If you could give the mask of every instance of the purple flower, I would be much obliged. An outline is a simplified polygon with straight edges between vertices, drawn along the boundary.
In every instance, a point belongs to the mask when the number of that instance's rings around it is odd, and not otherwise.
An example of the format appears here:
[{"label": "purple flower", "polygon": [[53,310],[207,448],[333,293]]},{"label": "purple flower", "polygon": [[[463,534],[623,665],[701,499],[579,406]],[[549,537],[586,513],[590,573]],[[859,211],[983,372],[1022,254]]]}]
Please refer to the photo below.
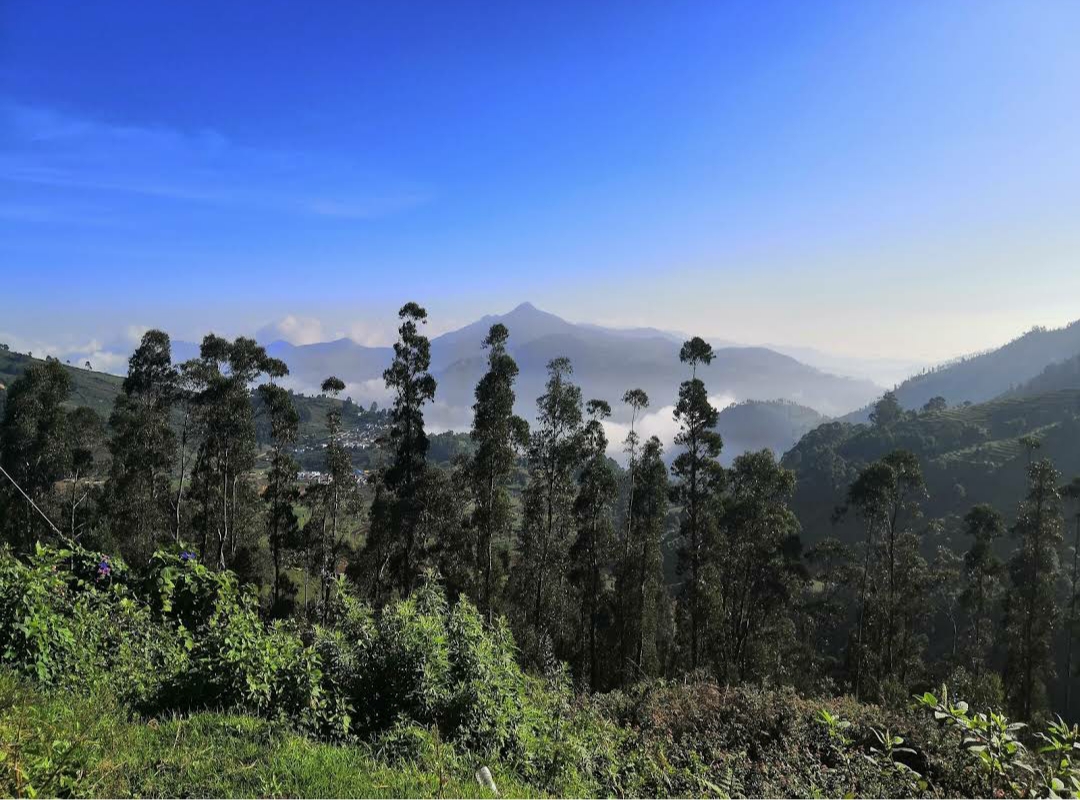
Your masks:
[{"label": "purple flower", "polygon": [[181,562],[186,562],[196,560],[196,554],[192,552],[188,551],[184,551],[179,555]]},{"label": "purple flower", "polygon": [[99,580],[110,575],[112,570],[111,564],[108,557],[104,556],[98,565],[97,571]]}]

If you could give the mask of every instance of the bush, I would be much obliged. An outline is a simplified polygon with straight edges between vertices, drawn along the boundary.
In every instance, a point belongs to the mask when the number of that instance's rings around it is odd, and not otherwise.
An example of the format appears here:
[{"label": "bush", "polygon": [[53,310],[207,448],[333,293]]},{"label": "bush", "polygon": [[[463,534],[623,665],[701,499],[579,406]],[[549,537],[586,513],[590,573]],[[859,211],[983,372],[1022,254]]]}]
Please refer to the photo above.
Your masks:
[{"label": "bush", "polygon": [[159,708],[194,708],[217,707],[242,709],[257,715],[284,717],[303,727],[320,730],[334,725],[333,705],[324,698],[319,658],[286,623],[278,622],[268,629],[259,617],[257,599],[250,587],[239,587],[234,573],[211,571],[189,553],[173,554],[159,552],[152,558],[146,586],[152,588],[151,601],[165,623],[183,643],[188,654],[186,668],[175,673],[169,683],[163,685],[156,702]]},{"label": "bush", "polygon": [[389,605],[378,616],[339,585],[335,588],[332,617],[335,625],[316,630],[316,647],[325,665],[327,690],[343,694],[353,713],[353,730],[363,736],[375,735],[403,721],[425,727],[436,726],[441,735],[469,749],[496,753],[508,750],[515,738],[515,728],[521,723],[525,677],[516,663],[512,638],[503,624],[488,629],[471,603],[461,599],[451,610],[439,586],[432,581],[404,600]]},{"label": "bush", "polygon": [[[657,683],[640,686],[625,694],[615,693],[593,699],[597,710],[620,727],[635,732],[629,749],[650,753],[670,767],[657,777],[659,783],[643,785],[645,794],[692,794],[733,788],[748,796],[916,796],[923,794],[953,796],[978,796],[974,773],[957,754],[953,743],[943,731],[914,710],[890,710],[844,698],[822,701],[803,698],[790,689],[772,690],[748,687],[723,688],[707,681],[682,685]],[[919,787],[920,777],[928,786]]]},{"label": "bush", "polygon": [[155,693],[163,678],[174,672],[182,658],[180,642],[156,625],[150,610],[133,595],[126,582],[126,567],[102,554],[40,547],[24,562],[7,553],[0,555],[0,661],[35,679],[40,686],[90,689],[106,681],[113,685],[123,701],[139,704]]}]

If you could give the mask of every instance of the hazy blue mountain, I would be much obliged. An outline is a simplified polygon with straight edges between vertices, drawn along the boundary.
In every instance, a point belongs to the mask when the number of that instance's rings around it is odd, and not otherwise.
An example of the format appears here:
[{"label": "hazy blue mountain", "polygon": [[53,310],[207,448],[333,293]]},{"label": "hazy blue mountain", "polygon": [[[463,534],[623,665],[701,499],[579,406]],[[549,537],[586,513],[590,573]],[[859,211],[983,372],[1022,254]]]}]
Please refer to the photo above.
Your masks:
[{"label": "hazy blue mountain", "polygon": [[[433,426],[463,428],[470,422],[474,387],[486,368],[481,342],[494,322],[504,323],[510,331],[509,351],[517,359],[521,372],[518,382],[518,412],[531,417],[536,399],[543,391],[548,360],[560,356],[568,357],[586,398],[606,398],[621,417],[620,398],[625,390],[638,385],[649,393],[655,408],[671,404],[687,371],[677,358],[682,339],[669,332],[639,328],[626,330],[571,323],[525,302],[506,314],[486,316],[460,329],[432,338],[432,370],[439,382],[435,405],[428,414]],[[712,394],[731,400],[782,398],[831,414],[844,413],[865,404],[882,390],[870,381],[836,377],[764,347],[724,347],[717,343],[715,363],[700,372]],[[389,347],[365,347],[349,340],[296,346],[283,342],[269,342],[268,351],[290,364],[292,382],[310,391],[328,374],[336,374],[348,383],[348,392],[358,402],[385,401],[380,378],[393,353]]]},{"label": "hazy blue mountain", "polygon": [[[1057,329],[1035,328],[999,348],[959,359],[909,378],[896,387],[895,392],[900,403],[905,409],[918,410],[932,397],[941,396],[952,406],[966,402],[979,403],[1009,392],[1035,378],[1050,365],[1070,359],[1080,353],[1080,320]],[[865,407],[845,417],[845,421],[860,422],[868,420],[870,407]]]},{"label": "hazy blue mountain", "polygon": [[770,449],[779,458],[799,441],[801,437],[829,419],[813,409],[792,402],[779,400],[767,401],[750,400],[729,405],[720,412],[717,429],[723,438],[722,462],[729,465],[736,455],[743,452]]},{"label": "hazy blue mountain", "polygon": [[1049,364],[1040,374],[1021,386],[1009,392],[1009,396],[1031,396],[1049,392],[1065,390],[1080,390],[1080,353],[1070,359]]}]

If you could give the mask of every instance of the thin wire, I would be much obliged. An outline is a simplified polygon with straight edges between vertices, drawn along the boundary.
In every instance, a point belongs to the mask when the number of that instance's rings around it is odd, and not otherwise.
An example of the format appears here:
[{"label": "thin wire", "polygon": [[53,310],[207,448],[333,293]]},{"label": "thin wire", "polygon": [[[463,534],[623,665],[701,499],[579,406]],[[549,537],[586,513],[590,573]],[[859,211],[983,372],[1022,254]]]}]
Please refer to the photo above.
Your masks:
[{"label": "thin wire", "polygon": [[33,500],[5,470],[0,465],[0,474],[4,475],[37,512],[47,523],[57,535],[66,541],[70,541],[67,536],[63,533],[58,528],[37,505]]}]

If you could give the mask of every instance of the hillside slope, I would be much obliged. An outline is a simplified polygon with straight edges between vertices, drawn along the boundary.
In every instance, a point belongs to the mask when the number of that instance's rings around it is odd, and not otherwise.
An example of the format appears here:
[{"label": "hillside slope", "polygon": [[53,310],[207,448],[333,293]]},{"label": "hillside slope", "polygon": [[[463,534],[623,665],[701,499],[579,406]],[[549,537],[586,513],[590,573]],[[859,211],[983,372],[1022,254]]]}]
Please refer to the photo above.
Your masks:
[{"label": "hillside slope", "polygon": [[783,458],[784,465],[794,470],[799,481],[793,506],[802,523],[804,540],[809,544],[833,533],[853,542],[861,537],[863,529],[850,519],[835,525],[831,520],[833,510],[844,503],[848,488],[863,466],[897,448],[909,449],[919,457],[926,479],[929,496],[923,507],[928,518],[964,514],[974,503],[991,503],[1011,520],[1025,488],[1025,473],[1029,454],[1019,438],[1033,435],[1042,443],[1034,457],[1050,457],[1067,480],[1080,471],[1080,389],[1064,389],[1027,396],[1007,396],[983,403],[953,407],[941,412],[908,413],[905,418],[886,428],[840,421],[823,424],[803,437]]},{"label": "hillside slope", "polygon": [[[917,411],[930,399],[937,396],[944,397],[951,406],[965,402],[979,403],[992,399],[1032,380],[1051,365],[1068,360],[1080,354],[1080,319],[1059,329],[1035,328],[1001,347],[984,353],[963,358],[907,379],[894,389],[901,407]],[[847,422],[866,422],[871,408],[867,406],[844,417]]]},{"label": "hillside slope", "polygon": [[1040,374],[1021,386],[1010,391],[1008,396],[1030,396],[1053,391],[1073,389],[1080,389],[1080,353],[1069,359],[1048,365]]},{"label": "hillside slope", "polygon": [[787,401],[776,400],[772,401],[747,401],[732,404],[720,411],[717,428],[723,439],[722,461],[728,464],[742,452],[769,449],[779,458],[809,431],[826,422],[828,418],[811,408]]},{"label": "hillside slope", "polygon": [[[107,420],[112,411],[115,398],[122,391],[123,377],[64,364],[65,368],[71,377],[71,394],[66,404],[70,408],[84,406],[92,408],[102,419]],[[343,406],[343,420],[346,430],[363,428],[366,415],[363,408],[340,400],[324,397],[293,394],[293,401],[300,418],[300,440],[318,442],[326,438],[325,420],[328,410],[334,406]],[[45,364],[43,360],[12,351],[0,351],[0,411],[2,411],[6,388],[32,364]],[[257,415],[256,426],[260,441],[265,441],[269,434],[268,427]],[[258,409],[258,396],[253,394],[253,402]]]},{"label": "hillside slope", "polygon": [[[65,364],[64,367],[71,377],[72,391],[68,405],[71,407],[86,406],[91,408],[104,418],[107,418],[112,409],[114,399],[121,389],[123,379],[113,375]],[[44,364],[44,361],[21,353],[0,350],[0,408],[7,387],[32,364]]]}]

